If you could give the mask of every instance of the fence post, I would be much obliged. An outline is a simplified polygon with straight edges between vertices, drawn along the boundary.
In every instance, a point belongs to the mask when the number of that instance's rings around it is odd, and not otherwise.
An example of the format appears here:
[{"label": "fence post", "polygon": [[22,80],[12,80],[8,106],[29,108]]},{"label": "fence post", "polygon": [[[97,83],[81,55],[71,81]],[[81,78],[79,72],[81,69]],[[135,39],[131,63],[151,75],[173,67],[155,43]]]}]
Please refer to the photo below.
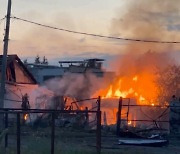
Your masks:
[{"label": "fence post", "polygon": [[122,97],[120,97],[119,100],[118,110],[117,115],[117,122],[116,135],[119,136],[120,134],[121,121],[121,117],[122,103]]},{"label": "fence post", "polygon": [[129,115],[130,105],[129,107],[130,103],[130,99],[128,99],[128,104],[127,117],[127,125],[129,121]]},{"label": "fence post", "polygon": [[85,114],[86,120],[85,118],[86,123],[85,121],[87,127],[89,123],[89,118],[88,107],[85,107],[85,112],[86,110]]},{"label": "fence post", "polygon": [[100,108],[101,98],[99,95],[97,102],[97,123],[96,138],[96,143],[97,153],[100,154],[101,152],[101,112]]},{"label": "fence post", "polygon": [[[8,129],[8,110],[4,110],[6,111],[5,116],[5,129]],[[8,146],[8,131],[5,136],[5,148],[9,147]]]},{"label": "fence post", "polygon": [[55,132],[55,114],[53,111],[52,115],[51,128],[51,154],[54,154],[54,146]]},{"label": "fence post", "polygon": [[20,148],[20,142],[21,144],[20,135],[20,130],[21,132],[20,127],[20,113],[17,113],[17,154],[20,154],[21,153]]}]

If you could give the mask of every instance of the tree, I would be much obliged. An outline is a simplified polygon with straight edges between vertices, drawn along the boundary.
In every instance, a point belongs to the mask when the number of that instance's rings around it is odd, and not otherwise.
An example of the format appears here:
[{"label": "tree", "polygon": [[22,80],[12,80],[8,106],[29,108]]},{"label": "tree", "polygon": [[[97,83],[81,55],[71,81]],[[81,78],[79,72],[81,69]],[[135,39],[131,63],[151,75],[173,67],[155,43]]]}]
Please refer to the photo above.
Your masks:
[{"label": "tree", "polygon": [[41,62],[40,63],[40,58],[38,54],[35,59],[35,63],[34,61],[35,64],[40,64]]},{"label": "tree", "polygon": [[161,71],[159,71],[157,79],[157,83],[159,91],[159,95],[158,100],[160,103],[170,102],[171,99],[173,95],[180,97],[180,66],[176,65],[173,65],[169,66]]},{"label": "tree", "polygon": [[46,57],[44,55],[43,60],[41,64],[43,64],[48,65],[48,61]]}]

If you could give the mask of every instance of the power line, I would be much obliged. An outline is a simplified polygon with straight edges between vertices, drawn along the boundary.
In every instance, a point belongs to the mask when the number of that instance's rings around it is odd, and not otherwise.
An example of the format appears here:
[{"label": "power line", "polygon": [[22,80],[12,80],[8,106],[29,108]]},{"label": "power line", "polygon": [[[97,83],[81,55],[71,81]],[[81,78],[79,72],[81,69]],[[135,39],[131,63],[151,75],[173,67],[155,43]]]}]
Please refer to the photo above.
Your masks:
[{"label": "power line", "polygon": [[104,38],[111,39],[120,40],[129,41],[138,42],[153,43],[169,44],[175,44],[180,43],[179,41],[166,41],[150,40],[137,39],[127,38],[117,37],[111,36],[101,35],[90,33],[75,31],[67,29],[55,27],[39,23],[25,19],[24,19],[17,17],[14,16],[12,17],[11,18],[22,21],[33,24],[47,28],[48,28],[56,30],[63,31],[76,34],[91,36],[95,37]]}]

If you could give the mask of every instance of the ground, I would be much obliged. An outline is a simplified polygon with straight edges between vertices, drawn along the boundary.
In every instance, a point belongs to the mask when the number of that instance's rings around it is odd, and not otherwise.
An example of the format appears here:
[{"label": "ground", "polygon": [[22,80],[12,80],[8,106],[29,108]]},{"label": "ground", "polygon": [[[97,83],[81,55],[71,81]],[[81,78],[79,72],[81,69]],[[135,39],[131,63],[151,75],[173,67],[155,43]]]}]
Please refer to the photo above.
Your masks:
[{"label": "ground", "polygon": [[[55,154],[91,154],[96,153],[96,147],[95,149],[96,141],[96,132],[87,130],[67,128],[56,128],[55,145]],[[118,138],[116,138],[113,134],[102,132],[102,154],[145,154],[170,154],[168,153],[174,154],[178,154],[180,150],[180,138],[174,137],[169,137],[170,141],[168,146],[164,147],[151,147],[133,146],[117,145]],[[21,154],[50,154],[51,136],[51,131],[50,127],[44,128],[39,128],[21,127]],[[12,127],[9,131],[9,147],[5,150],[3,146],[1,142],[1,147],[0,154],[16,154],[16,129]]]}]

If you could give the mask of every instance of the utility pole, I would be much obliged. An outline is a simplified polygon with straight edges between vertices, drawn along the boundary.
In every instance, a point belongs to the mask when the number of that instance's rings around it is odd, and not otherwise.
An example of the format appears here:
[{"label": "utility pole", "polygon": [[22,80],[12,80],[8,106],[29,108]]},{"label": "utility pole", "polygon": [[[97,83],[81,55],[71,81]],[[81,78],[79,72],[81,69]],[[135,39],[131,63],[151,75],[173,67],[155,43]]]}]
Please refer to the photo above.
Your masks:
[{"label": "utility pole", "polygon": [[[1,65],[2,65],[1,72],[1,78],[0,93],[0,108],[4,108],[4,103],[5,91],[6,75],[7,59],[8,46],[9,36],[10,23],[11,11],[11,0],[8,0],[7,14],[6,17],[6,26],[4,38],[3,55]],[[3,123],[3,116],[4,118],[3,114],[0,114],[0,132],[2,128],[3,129],[4,124]]]},{"label": "utility pole", "polygon": [[7,14],[6,17],[6,26],[4,38],[3,55],[2,62],[1,75],[1,79],[0,94],[0,108],[4,108],[4,103],[5,91],[6,75],[7,59],[8,46],[9,36],[10,25],[11,11],[11,0],[8,0]]}]

